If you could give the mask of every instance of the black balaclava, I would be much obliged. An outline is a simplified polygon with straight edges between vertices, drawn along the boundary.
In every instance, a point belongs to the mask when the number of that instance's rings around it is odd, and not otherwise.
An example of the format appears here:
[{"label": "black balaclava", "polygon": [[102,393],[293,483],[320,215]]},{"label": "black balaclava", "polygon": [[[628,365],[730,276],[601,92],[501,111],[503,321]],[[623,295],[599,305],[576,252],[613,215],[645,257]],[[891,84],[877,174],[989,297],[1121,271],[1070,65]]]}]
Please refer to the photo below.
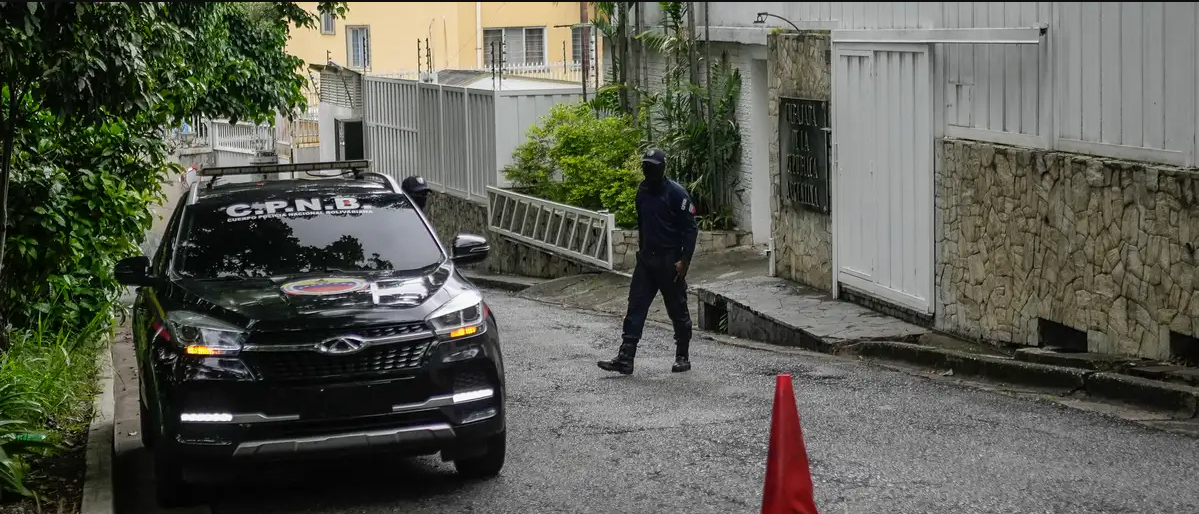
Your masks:
[{"label": "black balaclava", "polygon": [[416,206],[422,210],[425,210],[425,206],[428,196],[428,190],[423,190],[409,194]]},{"label": "black balaclava", "polygon": [[656,192],[660,191],[665,184],[665,166],[666,156],[662,150],[655,148],[651,148],[643,155],[642,162],[642,170],[645,177],[645,183],[650,190]]}]

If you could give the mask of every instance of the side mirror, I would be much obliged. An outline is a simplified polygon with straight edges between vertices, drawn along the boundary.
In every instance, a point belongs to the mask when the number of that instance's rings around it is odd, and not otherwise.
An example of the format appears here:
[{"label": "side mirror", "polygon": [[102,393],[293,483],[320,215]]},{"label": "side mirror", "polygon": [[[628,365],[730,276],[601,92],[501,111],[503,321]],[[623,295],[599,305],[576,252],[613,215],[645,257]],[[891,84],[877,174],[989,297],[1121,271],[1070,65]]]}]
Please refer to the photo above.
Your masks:
[{"label": "side mirror", "polygon": [[126,286],[152,286],[156,282],[149,275],[150,261],[148,257],[144,256],[137,256],[123,259],[117,262],[114,268],[114,275],[119,283]]},{"label": "side mirror", "polygon": [[486,259],[490,250],[490,245],[484,237],[468,234],[459,234],[453,239],[452,248],[452,259],[456,265],[465,265],[479,263]]}]

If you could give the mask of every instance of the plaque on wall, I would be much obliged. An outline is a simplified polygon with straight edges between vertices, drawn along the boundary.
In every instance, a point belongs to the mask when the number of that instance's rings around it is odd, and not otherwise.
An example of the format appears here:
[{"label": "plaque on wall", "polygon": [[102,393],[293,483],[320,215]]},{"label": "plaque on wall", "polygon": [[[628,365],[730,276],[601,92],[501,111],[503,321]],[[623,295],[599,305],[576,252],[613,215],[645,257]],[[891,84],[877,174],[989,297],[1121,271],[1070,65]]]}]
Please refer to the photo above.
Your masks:
[{"label": "plaque on wall", "polygon": [[830,134],[828,119],[828,102],[824,101],[790,98],[780,98],[779,111],[779,144],[781,175],[785,194],[789,204],[802,209],[827,214],[831,211],[831,194],[829,170]]}]

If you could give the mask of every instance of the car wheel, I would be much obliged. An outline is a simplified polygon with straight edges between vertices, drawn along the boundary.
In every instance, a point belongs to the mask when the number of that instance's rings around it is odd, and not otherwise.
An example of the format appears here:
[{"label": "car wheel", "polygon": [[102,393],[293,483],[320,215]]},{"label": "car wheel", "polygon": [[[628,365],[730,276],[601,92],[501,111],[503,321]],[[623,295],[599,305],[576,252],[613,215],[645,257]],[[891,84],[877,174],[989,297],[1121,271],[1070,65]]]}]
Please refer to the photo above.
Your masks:
[{"label": "car wheel", "polygon": [[140,422],[141,440],[144,447],[149,448],[153,447],[155,438],[156,430],[151,413],[143,401],[139,398]]},{"label": "car wheel", "polygon": [[506,430],[488,439],[485,453],[480,456],[466,459],[455,460],[454,464],[458,474],[467,478],[491,478],[497,476],[503,467],[506,455]]},{"label": "car wheel", "polygon": [[187,506],[190,501],[190,488],[183,476],[183,467],[178,456],[171,452],[168,444],[158,444],[152,449],[156,500],[160,507],[166,509]]}]

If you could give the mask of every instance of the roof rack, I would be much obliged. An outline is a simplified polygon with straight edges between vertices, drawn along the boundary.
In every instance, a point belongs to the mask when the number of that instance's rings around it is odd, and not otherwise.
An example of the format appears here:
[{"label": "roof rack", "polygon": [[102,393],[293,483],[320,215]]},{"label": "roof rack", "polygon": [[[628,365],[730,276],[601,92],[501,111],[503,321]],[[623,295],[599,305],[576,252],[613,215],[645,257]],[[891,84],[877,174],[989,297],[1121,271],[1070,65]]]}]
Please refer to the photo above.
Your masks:
[{"label": "roof rack", "polygon": [[337,175],[312,175],[318,178],[335,178],[343,176],[347,173],[352,173],[354,178],[358,180],[369,180],[381,183],[389,187],[394,192],[403,194],[402,189],[392,177],[381,173],[365,171],[370,167],[370,160],[362,159],[358,160],[332,161],[306,163],[255,165],[220,167],[210,167],[199,170],[198,175],[202,177],[212,177],[205,185],[197,183],[191,188],[188,204],[194,204],[198,199],[200,188],[211,189],[216,179],[223,176],[254,175],[303,172],[308,173],[315,171],[342,171]]}]

